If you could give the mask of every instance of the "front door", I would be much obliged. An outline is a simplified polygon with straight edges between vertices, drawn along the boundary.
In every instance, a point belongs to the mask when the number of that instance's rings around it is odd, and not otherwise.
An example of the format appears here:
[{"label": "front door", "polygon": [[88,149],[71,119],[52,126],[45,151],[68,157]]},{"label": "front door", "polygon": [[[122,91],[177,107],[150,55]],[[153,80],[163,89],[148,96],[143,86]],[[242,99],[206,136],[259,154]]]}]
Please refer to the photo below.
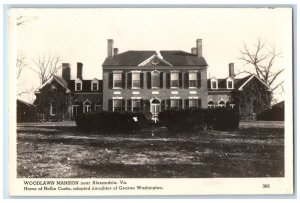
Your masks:
[{"label": "front door", "polygon": [[151,102],[151,106],[150,111],[152,114],[152,120],[154,120],[155,124],[158,120],[158,115],[161,109],[160,107],[160,103],[159,100],[155,99]]}]

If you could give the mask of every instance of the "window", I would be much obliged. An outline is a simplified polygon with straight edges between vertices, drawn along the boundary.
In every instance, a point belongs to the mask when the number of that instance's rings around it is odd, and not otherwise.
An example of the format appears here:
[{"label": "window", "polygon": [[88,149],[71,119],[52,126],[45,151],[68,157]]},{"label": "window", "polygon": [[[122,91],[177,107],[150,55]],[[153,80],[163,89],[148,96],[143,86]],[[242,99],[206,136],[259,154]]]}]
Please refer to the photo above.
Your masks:
[{"label": "window", "polygon": [[171,73],[170,80],[171,78],[171,88],[178,88],[179,86],[179,74],[177,73]]},{"label": "window", "polygon": [[152,88],[159,88],[160,84],[160,81],[159,72],[155,71],[156,72],[152,72]]},{"label": "window", "polygon": [[56,107],[54,103],[50,103],[50,115],[56,115]]},{"label": "window", "polygon": [[220,101],[218,104],[218,107],[225,108],[225,102],[224,101]]},{"label": "window", "polygon": [[227,83],[227,89],[233,89],[233,81],[232,80],[228,80]]},{"label": "window", "polygon": [[218,89],[218,81],[214,76],[211,80],[210,86],[211,84],[211,89]]},{"label": "window", "polygon": [[113,88],[122,88],[122,74],[120,73],[114,73],[113,76]]},{"label": "window", "polygon": [[170,104],[171,109],[179,109],[179,99],[171,99]]},{"label": "window", "polygon": [[93,91],[97,91],[99,89],[98,86],[98,81],[94,80],[93,82],[92,80],[91,87],[92,92]]},{"label": "window", "polygon": [[113,102],[113,110],[114,112],[118,112],[122,111],[122,99],[114,99]]},{"label": "window", "polygon": [[87,101],[86,100],[83,104],[83,113],[90,112],[91,110],[91,102]]},{"label": "window", "polygon": [[214,104],[213,101],[209,101],[208,104],[208,108],[214,108]]},{"label": "window", "polygon": [[140,88],[140,73],[132,73],[132,88]]},{"label": "window", "polygon": [[75,83],[75,91],[81,91],[82,89],[82,83],[83,82],[79,81]]},{"label": "window", "polygon": [[189,87],[192,88],[196,88],[197,86],[197,73],[189,73]]},{"label": "window", "polygon": [[72,105],[72,118],[76,118],[78,114],[78,111],[79,105]]},{"label": "window", "polygon": [[197,108],[198,106],[198,100],[196,99],[189,99],[189,108]]},{"label": "window", "polygon": [[95,111],[101,111],[102,109],[102,105],[101,101],[97,101],[99,102],[96,102],[95,107]]},{"label": "window", "polygon": [[132,111],[134,112],[138,112],[140,109],[140,100],[136,99],[133,99],[132,102]]}]

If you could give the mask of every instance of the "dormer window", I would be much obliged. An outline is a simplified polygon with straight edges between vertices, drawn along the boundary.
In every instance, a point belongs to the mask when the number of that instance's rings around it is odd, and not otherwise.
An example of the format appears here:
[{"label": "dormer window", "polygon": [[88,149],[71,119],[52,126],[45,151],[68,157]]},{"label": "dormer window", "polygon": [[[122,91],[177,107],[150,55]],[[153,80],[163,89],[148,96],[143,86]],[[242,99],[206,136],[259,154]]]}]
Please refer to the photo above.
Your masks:
[{"label": "dormer window", "polygon": [[91,90],[94,91],[98,91],[99,87],[99,84],[97,79],[93,79],[95,80],[92,80],[91,85]]},{"label": "dormer window", "polygon": [[227,81],[227,89],[234,89],[234,85],[233,80],[232,78],[228,78]]},{"label": "dormer window", "polygon": [[216,78],[212,78],[211,81],[211,89],[218,89],[218,82]]},{"label": "dormer window", "polygon": [[78,78],[75,82],[75,91],[81,91],[82,89],[82,81],[79,79]]}]

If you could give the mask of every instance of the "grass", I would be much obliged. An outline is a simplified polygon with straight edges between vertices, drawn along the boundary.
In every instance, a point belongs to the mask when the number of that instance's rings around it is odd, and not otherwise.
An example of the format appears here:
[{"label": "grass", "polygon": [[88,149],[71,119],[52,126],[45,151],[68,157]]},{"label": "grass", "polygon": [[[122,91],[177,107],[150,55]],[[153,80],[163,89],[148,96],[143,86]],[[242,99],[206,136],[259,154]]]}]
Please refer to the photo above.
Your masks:
[{"label": "grass", "polygon": [[18,124],[17,131],[17,173],[20,178],[96,178],[198,178],[221,177],[284,177],[284,130],[282,122],[242,122],[239,130],[226,132],[220,131],[206,131],[194,133],[172,133],[162,128],[151,129],[135,134],[100,135],[94,134],[86,134],[78,131],[74,123],[70,122],[58,123]]}]

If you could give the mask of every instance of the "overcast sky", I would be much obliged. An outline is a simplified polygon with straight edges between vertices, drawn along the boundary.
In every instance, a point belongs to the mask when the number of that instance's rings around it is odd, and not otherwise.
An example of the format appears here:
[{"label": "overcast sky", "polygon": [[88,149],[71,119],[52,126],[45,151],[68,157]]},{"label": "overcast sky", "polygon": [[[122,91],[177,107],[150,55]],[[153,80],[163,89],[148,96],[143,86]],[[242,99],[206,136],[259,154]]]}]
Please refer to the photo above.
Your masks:
[{"label": "overcast sky", "polygon": [[[211,77],[224,78],[228,76],[228,63],[234,62],[236,72],[246,69],[244,63],[238,60],[240,55],[239,51],[243,46],[243,42],[252,46],[259,37],[272,46],[276,46],[276,49],[282,51],[282,57],[275,66],[281,68],[291,69],[292,53],[292,31],[291,10],[282,8],[272,9],[248,9],[227,9],[219,8],[209,9],[205,8],[169,9],[154,9],[146,8],[130,9],[126,8],[120,9],[16,9],[10,11],[10,21],[9,34],[10,38],[9,51],[10,56],[24,55],[27,59],[28,66],[33,66],[31,59],[35,59],[44,54],[58,55],[64,62],[71,63],[72,78],[76,76],[76,62],[83,62],[83,79],[90,79],[95,78],[102,79],[102,64],[107,54],[107,39],[114,39],[114,47],[119,48],[119,52],[124,52],[128,50],[181,50],[189,52],[196,44],[196,39],[203,39],[203,55],[209,65],[208,73]],[[19,81],[20,88],[27,89],[39,87],[39,80],[36,74],[27,68],[23,73]],[[29,21],[17,27],[16,19],[21,16]],[[23,100],[33,100],[27,95],[22,95]]]}]

